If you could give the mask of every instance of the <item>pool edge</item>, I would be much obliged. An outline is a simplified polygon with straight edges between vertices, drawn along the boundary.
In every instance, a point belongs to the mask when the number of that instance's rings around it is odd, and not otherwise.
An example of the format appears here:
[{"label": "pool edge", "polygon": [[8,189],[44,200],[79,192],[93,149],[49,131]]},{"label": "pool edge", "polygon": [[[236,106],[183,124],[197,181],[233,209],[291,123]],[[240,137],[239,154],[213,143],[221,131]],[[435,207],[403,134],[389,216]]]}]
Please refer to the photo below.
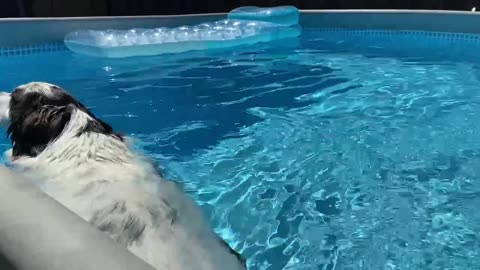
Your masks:
[{"label": "pool edge", "polygon": [[302,10],[301,22],[302,26],[314,28],[318,27],[329,28],[375,29],[394,30],[406,30],[431,31],[461,33],[480,33],[480,13],[468,11],[452,11],[430,10],[365,10],[314,10],[308,11]]},{"label": "pool edge", "polygon": [[5,22],[14,22],[37,21],[71,21],[94,20],[111,20],[126,19],[131,20],[154,19],[163,19],[184,18],[207,17],[226,16],[228,13],[202,13],[200,14],[192,14],[170,15],[153,15],[131,16],[90,16],[68,17],[34,17],[28,18],[30,17],[18,18],[0,18],[0,23]]},{"label": "pool edge", "polygon": [[[191,25],[226,18],[227,13],[208,13],[204,14],[170,15],[104,17],[52,17],[30,18],[6,18],[0,19],[0,48],[8,48],[32,45],[41,45],[46,43],[59,42],[63,41],[63,37],[69,32],[80,29],[106,29],[110,28],[125,29],[140,27],[149,28],[162,26],[171,27],[182,25]],[[301,10],[300,20],[303,27],[308,28],[341,28],[364,29],[370,28],[390,30],[409,30],[472,33],[480,33],[480,13],[468,11],[418,10],[399,10],[385,9],[381,10],[359,9],[349,9],[347,10]]]}]

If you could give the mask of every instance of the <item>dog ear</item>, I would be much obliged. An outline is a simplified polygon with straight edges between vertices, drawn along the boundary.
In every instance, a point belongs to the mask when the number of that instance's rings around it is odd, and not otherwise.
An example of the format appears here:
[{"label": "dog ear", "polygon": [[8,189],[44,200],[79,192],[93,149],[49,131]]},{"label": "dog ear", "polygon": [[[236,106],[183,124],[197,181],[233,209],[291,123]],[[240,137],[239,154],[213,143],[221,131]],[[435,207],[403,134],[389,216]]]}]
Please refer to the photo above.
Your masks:
[{"label": "dog ear", "polygon": [[113,132],[113,128],[108,124],[104,122],[100,119],[95,116],[91,111],[86,108],[83,104],[79,102],[78,105],[79,109],[86,113],[87,114],[96,121],[89,123],[88,124],[87,130],[90,131],[100,133],[104,133],[109,134]]},{"label": "dog ear", "polygon": [[90,116],[94,121],[89,122],[85,128],[82,132],[92,132],[104,134],[113,135],[115,136],[122,141],[124,141],[124,139],[122,135],[114,132],[112,127],[108,124],[95,116],[92,112],[85,107],[82,103],[78,102],[77,107],[82,111]]},{"label": "dog ear", "polygon": [[72,111],[68,106],[57,106],[45,105],[34,111],[18,122],[12,122],[7,131],[7,133],[14,144],[13,147],[13,157],[24,156],[34,157],[41,153],[47,146],[51,142],[55,140],[62,132],[71,117]]}]

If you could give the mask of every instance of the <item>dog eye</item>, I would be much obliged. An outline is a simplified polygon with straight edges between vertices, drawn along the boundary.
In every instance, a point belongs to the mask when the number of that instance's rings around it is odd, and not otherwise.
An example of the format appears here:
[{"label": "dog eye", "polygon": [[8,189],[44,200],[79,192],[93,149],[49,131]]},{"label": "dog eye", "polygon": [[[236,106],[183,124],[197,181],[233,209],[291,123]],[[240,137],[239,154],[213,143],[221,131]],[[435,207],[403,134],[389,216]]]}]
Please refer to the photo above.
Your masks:
[{"label": "dog eye", "polygon": [[20,95],[21,97],[21,92],[20,94],[21,89],[17,89],[19,88],[16,89],[12,92],[10,96],[11,98],[11,102],[16,102],[18,99]]}]

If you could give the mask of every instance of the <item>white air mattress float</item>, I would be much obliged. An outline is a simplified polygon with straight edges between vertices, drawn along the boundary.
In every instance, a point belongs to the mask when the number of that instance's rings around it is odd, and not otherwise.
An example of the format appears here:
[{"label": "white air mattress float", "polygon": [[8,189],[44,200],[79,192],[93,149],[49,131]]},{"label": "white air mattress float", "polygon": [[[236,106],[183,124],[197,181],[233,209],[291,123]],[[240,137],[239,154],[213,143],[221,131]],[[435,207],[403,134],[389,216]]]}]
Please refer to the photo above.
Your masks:
[{"label": "white air mattress float", "polygon": [[179,53],[196,50],[203,50],[224,48],[261,43],[290,38],[297,38],[301,33],[301,28],[299,24],[299,11],[294,7],[288,6],[270,8],[244,7],[232,10],[224,20],[192,26],[184,26],[173,28],[137,29],[123,30],[80,30],[67,34],[64,41],[66,46],[72,51],[76,53],[97,57],[116,58]]}]

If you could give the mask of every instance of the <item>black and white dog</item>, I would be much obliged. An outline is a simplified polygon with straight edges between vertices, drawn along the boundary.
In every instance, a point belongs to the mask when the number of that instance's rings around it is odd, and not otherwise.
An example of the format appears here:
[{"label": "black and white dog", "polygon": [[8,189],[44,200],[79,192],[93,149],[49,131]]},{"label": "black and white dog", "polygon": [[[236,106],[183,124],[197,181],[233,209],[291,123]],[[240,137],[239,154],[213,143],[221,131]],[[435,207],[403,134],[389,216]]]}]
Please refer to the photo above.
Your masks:
[{"label": "black and white dog", "polygon": [[7,127],[7,133],[13,144],[9,154],[11,163],[14,168],[31,179],[43,190],[65,206],[127,248],[132,252],[159,270],[246,270],[245,260],[211,229],[204,218],[199,207],[173,182],[162,179],[151,162],[141,155],[131,150],[123,137],[112,130],[111,126],[99,119],[66,91],[55,85],[39,82],[35,82],[17,87],[12,93],[0,93],[0,123]]}]

